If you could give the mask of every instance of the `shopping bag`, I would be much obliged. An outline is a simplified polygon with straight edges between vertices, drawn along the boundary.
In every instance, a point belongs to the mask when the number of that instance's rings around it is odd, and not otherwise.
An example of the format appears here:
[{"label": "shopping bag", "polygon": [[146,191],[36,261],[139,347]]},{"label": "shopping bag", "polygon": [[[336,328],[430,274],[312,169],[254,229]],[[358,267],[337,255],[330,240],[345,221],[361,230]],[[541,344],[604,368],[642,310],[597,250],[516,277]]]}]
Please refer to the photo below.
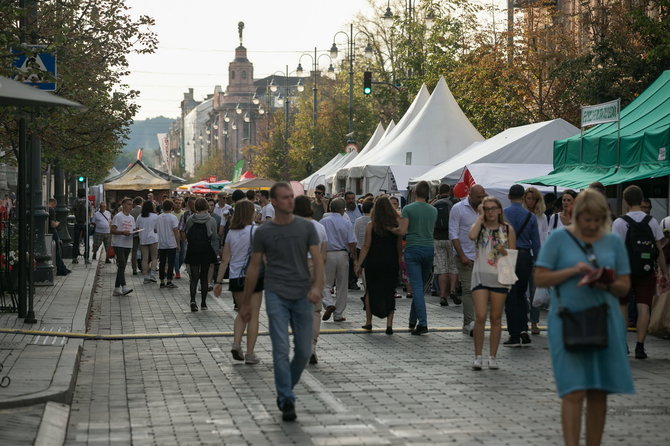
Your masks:
[{"label": "shopping bag", "polygon": [[115,257],[115,251],[113,247],[114,246],[108,246],[106,251],[107,259],[111,259]]},{"label": "shopping bag", "polygon": [[670,291],[666,291],[655,296],[653,301],[648,332],[653,335],[658,336],[663,336],[670,333]]},{"label": "shopping bag", "polygon": [[498,257],[497,260],[498,278],[498,282],[503,285],[513,286],[518,279],[517,275],[515,273],[516,265],[518,254],[518,250],[514,249],[506,249],[507,255]]},{"label": "shopping bag", "polygon": [[550,299],[549,288],[536,288],[535,293],[533,297],[532,306],[536,308],[544,307],[549,305]]}]

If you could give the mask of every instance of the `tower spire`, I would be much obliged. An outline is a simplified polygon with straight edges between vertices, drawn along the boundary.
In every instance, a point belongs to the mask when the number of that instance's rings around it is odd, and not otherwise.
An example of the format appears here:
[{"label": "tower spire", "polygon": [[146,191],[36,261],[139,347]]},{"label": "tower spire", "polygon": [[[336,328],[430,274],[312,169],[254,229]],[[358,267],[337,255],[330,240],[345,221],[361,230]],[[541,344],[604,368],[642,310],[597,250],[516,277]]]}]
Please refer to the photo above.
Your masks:
[{"label": "tower spire", "polygon": [[240,21],[238,24],[238,31],[240,42],[240,46],[243,46],[243,37],[244,25],[245,27],[244,22]]}]

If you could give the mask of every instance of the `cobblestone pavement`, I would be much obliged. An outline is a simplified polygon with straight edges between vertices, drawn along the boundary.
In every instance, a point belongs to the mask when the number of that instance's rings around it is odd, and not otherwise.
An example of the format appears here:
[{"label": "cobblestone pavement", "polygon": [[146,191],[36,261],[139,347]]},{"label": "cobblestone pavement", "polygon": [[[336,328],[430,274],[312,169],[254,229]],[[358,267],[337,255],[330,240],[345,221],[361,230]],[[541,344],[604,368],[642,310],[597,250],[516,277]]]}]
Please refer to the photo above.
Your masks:
[{"label": "cobblestone pavement", "polygon": [[[428,298],[429,328],[452,327],[456,330],[435,331],[423,336],[410,336],[405,329],[411,299],[397,299],[396,334],[345,332],[359,327],[364,321],[359,292],[350,293],[345,323],[324,322],[322,329],[346,329],[341,332],[322,334],[319,343],[319,364],[308,367],[296,389],[298,422],[284,424],[276,407],[269,337],[260,336],[256,351],[262,363],[251,366],[233,361],[229,353],[231,337],[156,338],[85,342],[65,444],[195,444],[417,445],[422,444],[548,445],[561,444],[559,400],[555,392],[545,335],[534,336],[531,349],[499,349],[500,371],[471,371],[472,339],[460,331],[460,306],[440,307],[436,298]],[[189,312],[186,280],[177,281],[179,290],[160,290],[157,285],[142,285],[140,276],[128,276],[135,291],[126,297],[112,297],[114,265],[107,265],[102,273],[101,288],[94,298],[88,331],[95,333],[162,333],[231,331],[234,314],[231,296],[225,292],[221,298],[210,297],[208,311]],[[651,337],[647,348],[651,359],[633,362],[637,395],[610,397],[604,444],[666,445],[670,436],[665,426],[670,422],[670,391],[667,374],[670,364],[670,343]],[[267,330],[267,318],[261,310],[261,331]],[[384,329],[385,322],[375,319],[373,326]]]}]

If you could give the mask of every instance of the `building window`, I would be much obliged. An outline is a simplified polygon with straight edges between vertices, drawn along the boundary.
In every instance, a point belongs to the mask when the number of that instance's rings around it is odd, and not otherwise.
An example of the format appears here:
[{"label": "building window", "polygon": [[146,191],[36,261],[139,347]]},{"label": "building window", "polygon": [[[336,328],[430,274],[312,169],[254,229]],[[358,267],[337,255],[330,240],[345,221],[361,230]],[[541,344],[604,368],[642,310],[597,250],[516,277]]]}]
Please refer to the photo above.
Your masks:
[{"label": "building window", "polygon": [[241,79],[246,80],[247,78],[247,73],[246,71],[242,71],[241,75]]},{"label": "building window", "polygon": [[235,71],[231,71],[231,80],[234,80],[235,78]]}]

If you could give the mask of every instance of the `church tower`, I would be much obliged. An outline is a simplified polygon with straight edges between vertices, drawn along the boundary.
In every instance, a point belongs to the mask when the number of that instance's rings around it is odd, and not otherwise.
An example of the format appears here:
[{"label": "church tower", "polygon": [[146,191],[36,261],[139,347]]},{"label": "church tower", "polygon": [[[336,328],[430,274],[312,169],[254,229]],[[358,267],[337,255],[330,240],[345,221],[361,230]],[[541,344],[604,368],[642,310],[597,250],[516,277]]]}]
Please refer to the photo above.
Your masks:
[{"label": "church tower", "polygon": [[248,103],[251,95],[255,92],[253,80],[253,64],[247,59],[247,50],[243,45],[243,37],[244,23],[239,21],[238,29],[240,44],[235,51],[235,59],[229,63],[229,82],[226,90],[225,103],[234,105],[238,103]]}]

